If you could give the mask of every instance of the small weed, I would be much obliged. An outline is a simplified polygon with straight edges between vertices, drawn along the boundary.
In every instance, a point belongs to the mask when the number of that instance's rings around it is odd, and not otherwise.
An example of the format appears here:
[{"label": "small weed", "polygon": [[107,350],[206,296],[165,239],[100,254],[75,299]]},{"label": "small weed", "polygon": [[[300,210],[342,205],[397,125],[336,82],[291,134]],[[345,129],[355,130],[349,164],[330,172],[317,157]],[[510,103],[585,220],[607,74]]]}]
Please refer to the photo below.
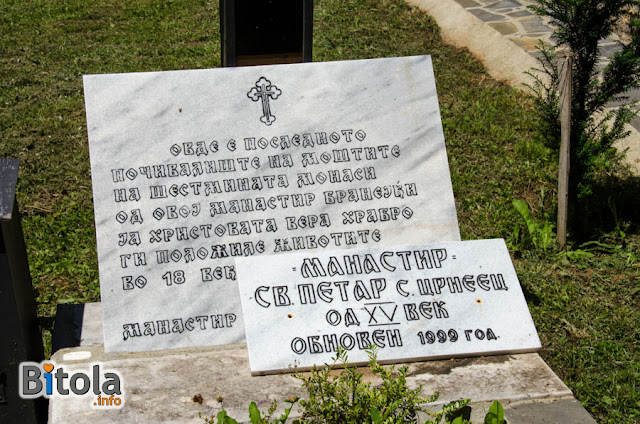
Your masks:
[{"label": "small weed", "polygon": [[515,198],[512,202],[514,207],[520,215],[526,224],[527,232],[526,234],[521,235],[519,226],[515,227],[513,235],[515,240],[522,240],[526,247],[530,246],[536,249],[546,250],[548,248],[554,243],[555,239],[552,226],[547,215],[545,215],[545,220],[542,221],[536,220],[532,217],[527,204],[523,201]]},{"label": "small weed", "polygon": [[[425,398],[420,395],[421,387],[409,389],[406,384],[406,375],[408,368],[382,367],[377,361],[376,349],[372,346],[368,352],[370,360],[369,365],[371,372],[381,379],[381,384],[373,386],[362,381],[363,374],[354,366],[349,366],[346,350],[339,347],[333,364],[313,369],[310,375],[296,374],[308,396],[308,400],[300,400],[301,417],[293,420],[292,424],[313,424],[317,423],[336,424],[403,424],[417,421],[417,412],[427,413],[430,418],[423,424],[469,424],[470,409],[468,405],[471,400],[467,399],[452,402],[445,405],[436,413],[429,411],[424,405],[437,399],[438,393]],[[280,417],[272,418],[278,404],[274,401],[266,414],[261,414],[254,401],[250,403],[249,410],[249,419],[252,424],[285,424],[293,406],[299,399],[286,400],[290,405]],[[491,406],[484,420],[484,424],[505,424],[504,411],[499,402],[495,401]],[[204,419],[206,424],[237,424],[237,421],[228,416],[224,409],[214,417]],[[338,376],[329,377],[337,364],[343,369]]]},{"label": "small weed", "polygon": [[363,375],[357,371],[357,367],[348,365],[347,350],[339,349],[334,361],[344,367],[338,377],[330,378],[329,373],[333,367],[327,366],[312,371],[310,376],[297,374],[308,396],[308,400],[301,400],[301,405],[304,411],[303,420],[299,423],[328,422],[360,423],[369,421],[372,412],[384,422],[390,423],[403,422],[414,419],[417,412],[423,410],[419,405],[436,400],[437,395],[426,398],[420,397],[420,387],[413,390],[407,389],[406,380],[407,366],[397,370],[393,367],[386,368],[378,364],[375,350],[369,351],[369,365],[372,373],[382,379],[382,384],[373,387],[368,383],[361,382]]}]

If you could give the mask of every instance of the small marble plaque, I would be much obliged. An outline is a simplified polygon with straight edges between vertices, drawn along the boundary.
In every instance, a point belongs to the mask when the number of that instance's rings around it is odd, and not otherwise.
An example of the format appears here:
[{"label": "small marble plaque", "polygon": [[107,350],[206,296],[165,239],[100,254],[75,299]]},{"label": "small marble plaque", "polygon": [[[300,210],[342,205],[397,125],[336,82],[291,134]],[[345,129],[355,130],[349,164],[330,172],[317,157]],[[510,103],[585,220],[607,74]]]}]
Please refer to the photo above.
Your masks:
[{"label": "small marble plaque", "polygon": [[139,351],[244,342],[244,326],[233,258],[288,252],[460,240],[431,61],[428,56],[355,61],[200,70],[84,76],[84,84],[92,175],[106,351]]},{"label": "small marble plaque", "polygon": [[245,258],[236,260],[252,374],[301,370],[331,362],[338,347],[347,349],[350,363],[363,363],[368,361],[366,349],[373,344],[379,349],[378,358],[382,363],[480,355],[532,352],[540,349],[540,342],[506,246],[502,239],[493,239],[394,247],[376,247],[346,251],[327,251],[298,253],[276,257]]}]

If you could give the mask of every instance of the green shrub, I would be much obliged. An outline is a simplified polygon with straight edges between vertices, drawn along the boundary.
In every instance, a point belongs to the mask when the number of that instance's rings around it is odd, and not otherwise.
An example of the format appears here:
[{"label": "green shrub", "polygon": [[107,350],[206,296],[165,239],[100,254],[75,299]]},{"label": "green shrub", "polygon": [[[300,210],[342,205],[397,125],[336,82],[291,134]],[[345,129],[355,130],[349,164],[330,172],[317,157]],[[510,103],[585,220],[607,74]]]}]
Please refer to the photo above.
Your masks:
[{"label": "green shrub", "polygon": [[[629,135],[624,126],[636,115],[634,103],[622,105],[614,111],[606,112],[605,108],[611,101],[628,101],[626,94],[630,89],[640,86],[640,21],[638,17],[639,1],[632,0],[536,0],[537,4],[530,7],[536,14],[549,17],[556,28],[552,36],[558,48],[567,48],[573,54],[573,68],[570,167],[570,203],[571,225],[575,235],[579,237],[589,228],[587,207],[593,194],[596,180],[619,166],[622,154],[613,147],[613,143]],[[540,52],[541,74],[535,74],[536,81],[532,87],[538,96],[536,102],[540,118],[540,128],[544,139],[550,147],[558,148],[560,138],[559,109],[559,97],[560,67],[563,63],[558,60],[556,47],[541,46]],[[628,34],[628,39],[615,54],[603,70],[599,71],[597,65],[599,54],[598,42],[612,34],[615,29]]]}]

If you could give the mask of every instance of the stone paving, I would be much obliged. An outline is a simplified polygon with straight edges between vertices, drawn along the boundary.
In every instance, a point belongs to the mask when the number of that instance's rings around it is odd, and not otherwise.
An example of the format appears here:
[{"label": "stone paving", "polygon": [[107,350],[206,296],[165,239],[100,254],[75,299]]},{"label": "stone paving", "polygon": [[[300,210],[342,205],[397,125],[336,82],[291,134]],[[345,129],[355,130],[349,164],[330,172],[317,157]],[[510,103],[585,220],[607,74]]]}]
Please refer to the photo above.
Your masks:
[{"label": "stone paving", "polygon": [[[537,48],[540,44],[541,40],[548,44],[555,44],[550,40],[553,29],[549,18],[537,16],[527,7],[536,3],[534,0],[454,0],[469,12],[526,51],[534,57],[539,55]],[[601,40],[600,45],[601,58],[599,64],[600,68],[604,67],[609,59],[620,47],[620,39],[615,34],[608,38]],[[634,90],[628,94],[633,99],[640,100],[640,90]],[[640,131],[640,117],[636,117],[631,124],[635,129]]]},{"label": "stone paving", "polygon": [[[536,3],[532,0],[454,0],[475,16],[528,52],[535,56],[537,47],[542,39],[546,44],[552,44],[551,37],[553,30],[548,18],[535,15],[528,7]],[[600,46],[604,58],[609,57],[619,48],[619,38],[615,36],[601,41]]]}]

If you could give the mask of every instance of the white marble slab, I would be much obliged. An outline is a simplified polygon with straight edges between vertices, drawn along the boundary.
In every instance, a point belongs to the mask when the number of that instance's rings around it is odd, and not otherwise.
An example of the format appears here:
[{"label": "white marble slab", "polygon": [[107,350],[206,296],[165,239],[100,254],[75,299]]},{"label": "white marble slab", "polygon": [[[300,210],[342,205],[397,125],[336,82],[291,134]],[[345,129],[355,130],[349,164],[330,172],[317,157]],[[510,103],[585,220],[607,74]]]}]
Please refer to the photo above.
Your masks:
[{"label": "white marble slab", "polygon": [[347,248],[460,239],[430,57],[425,56],[342,62],[316,63],[240,68],[84,76],[84,82],[94,199],[106,351],[140,351],[243,342],[244,327],[233,259],[238,256],[263,255],[300,250]]},{"label": "white marble slab", "polygon": [[349,251],[304,252],[274,257],[241,258],[236,260],[242,304],[244,313],[251,369],[254,374],[301,370],[331,362],[339,345],[347,350],[350,363],[368,362],[366,349],[375,344],[379,350],[378,358],[386,363],[481,355],[532,352],[540,349],[541,345],[507,249],[503,239],[493,239],[394,247],[374,247]]}]

